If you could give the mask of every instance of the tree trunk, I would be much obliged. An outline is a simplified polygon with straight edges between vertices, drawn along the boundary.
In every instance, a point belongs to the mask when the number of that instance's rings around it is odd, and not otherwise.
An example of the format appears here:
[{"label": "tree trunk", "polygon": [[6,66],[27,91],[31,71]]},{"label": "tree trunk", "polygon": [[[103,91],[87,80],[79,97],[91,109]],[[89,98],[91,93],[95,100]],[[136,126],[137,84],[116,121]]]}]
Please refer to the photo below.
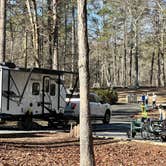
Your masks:
[{"label": "tree trunk", "polygon": [[23,44],[24,46],[23,45],[24,49],[24,67],[27,68],[27,66],[28,60],[27,62],[28,56],[27,51],[27,47],[28,41],[27,43],[28,39],[28,35],[27,31],[25,31],[25,35]]},{"label": "tree trunk", "polygon": [[58,5],[58,0],[53,0],[53,23],[54,27],[53,29],[54,33],[53,42],[53,58],[52,63],[53,61],[52,67],[53,69],[58,70],[59,68],[59,64],[58,49],[58,15],[57,11]]},{"label": "tree trunk", "polygon": [[[36,67],[40,67],[40,63],[39,48],[39,29],[37,15],[37,10],[36,1],[34,0],[30,1],[32,0],[27,0],[26,3],[28,11],[30,21],[32,28],[33,43],[34,53],[34,63]],[[31,9],[32,7],[32,11]]]},{"label": "tree trunk", "polygon": [[130,82],[129,82],[131,86],[132,82],[132,61],[133,57],[132,59],[133,53],[132,54],[133,50],[133,47],[131,45],[130,50],[130,63],[129,67],[130,65],[129,72],[129,76]]},{"label": "tree trunk", "polygon": [[87,1],[85,0],[77,0],[78,10],[78,39],[79,59],[79,71],[80,91],[80,140],[80,165],[83,166],[91,166],[95,165],[94,158],[93,146],[92,129],[90,119],[90,109],[88,96],[89,94],[89,49],[88,45],[87,26],[87,12],[86,5]]},{"label": "tree trunk", "polygon": [[68,40],[67,31],[67,23],[68,19],[67,14],[68,5],[66,1],[65,2],[65,26],[64,24],[65,28],[65,32],[64,36],[65,34],[64,41],[64,48],[63,52],[64,50],[63,55],[63,62],[64,60],[63,64],[64,62],[63,66],[64,72],[66,69],[66,63],[67,49],[67,38]]},{"label": "tree trunk", "polygon": [[135,57],[134,55],[135,59],[135,84],[134,82],[135,87],[138,87],[139,86],[138,73],[138,20],[136,23],[135,37],[135,55],[134,53]]},{"label": "tree trunk", "polygon": [[6,49],[5,51],[6,45],[6,0],[0,0],[0,63],[3,62],[5,62],[5,53]]},{"label": "tree trunk", "polygon": [[47,0],[48,12],[48,17],[47,21],[48,29],[48,43],[49,41],[48,48],[49,46],[48,50],[49,54],[48,61],[48,65],[51,70],[52,68],[52,56],[53,58],[52,49],[52,29],[51,24],[52,18],[51,14],[52,16],[51,2],[51,0]]},{"label": "tree trunk", "polygon": [[13,56],[14,42],[14,38],[13,29],[13,25],[11,21],[10,22],[10,39],[11,37],[10,42],[10,53],[9,58],[10,56],[10,61],[13,62]]},{"label": "tree trunk", "polygon": [[35,31],[34,36],[34,40],[35,50],[36,64],[37,67],[41,67],[40,62],[39,46],[39,28],[37,14],[37,9],[36,0],[32,0],[33,11],[34,21],[34,33]]},{"label": "tree trunk", "polygon": [[127,73],[126,75],[127,71],[127,61],[126,63],[127,59],[127,46],[126,42],[127,44],[126,30],[124,30],[124,51],[123,64],[123,74],[122,72],[123,76],[122,79],[123,77],[123,86],[126,86],[127,84]]},{"label": "tree trunk", "polygon": [[41,6],[42,11],[41,24],[42,26],[41,31],[40,29],[42,35],[40,35],[39,46],[39,52],[40,56],[39,54],[40,58],[40,65],[43,66],[45,65],[44,58],[45,58],[44,55],[44,49],[45,51],[44,46],[44,39],[45,37],[43,36],[45,29],[44,31],[45,21],[44,17],[45,19],[44,10],[45,0],[42,0],[42,8]]},{"label": "tree trunk", "polygon": [[155,52],[153,51],[152,55],[151,64],[150,77],[150,84],[152,87],[153,79],[153,72],[154,62]]},{"label": "tree trunk", "polygon": [[[115,31],[114,42],[114,51],[113,64],[114,78],[114,85],[118,84],[117,83],[117,45],[116,41],[117,43],[116,38],[116,33]],[[115,30],[116,32],[116,27]]]},{"label": "tree trunk", "polygon": [[124,4],[125,2],[124,9],[125,13],[124,24],[124,44],[123,42],[124,46],[124,50],[123,63],[123,68],[122,75],[123,83],[122,81],[123,86],[126,86],[127,84],[127,14],[126,7],[127,5],[125,0]]},{"label": "tree trunk", "polygon": [[160,49],[158,49],[158,57],[157,61],[158,67],[158,75],[157,73],[158,86],[159,88],[161,85],[161,68],[160,64],[161,66],[160,59]]},{"label": "tree trunk", "polygon": [[133,42],[134,36],[134,32],[133,27],[134,21],[133,23],[133,19],[132,17],[131,26],[131,30],[130,35],[131,33],[130,40],[130,62],[128,63],[130,63],[129,67],[130,65],[129,72],[129,84],[132,85],[132,76],[133,62],[133,54],[134,40]]},{"label": "tree trunk", "polygon": [[76,52],[75,39],[76,41],[75,32],[75,8],[73,4],[72,9],[72,71],[76,71]]},{"label": "tree trunk", "polygon": [[163,76],[162,74],[163,78],[162,76],[163,82],[164,87],[166,87],[166,82],[165,69],[165,56],[163,52],[161,53],[162,63],[163,63],[162,66],[162,72]]},{"label": "tree trunk", "polygon": [[[72,9],[72,51],[71,49],[72,55],[72,70],[73,72],[76,71],[77,65],[76,49],[76,44],[75,29],[75,7],[73,4]],[[75,86],[74,85],[74,75],[71,75],[71,87]]]},{"label": "tree trunk", "polygon": [[156,10],[158,9],[158,5],[156,1],[156,9],[155,14],[156,24],[156,34],[157,40],[156,38],[157,46],[157,65],[158,69],[157,76],[158,87],[162,86],[161,85],[161,65],[160,67],[161,63],[160,57],[161,55],[161,50],[160,35],[160,29],[161,31],[160,27],[161,29],[160,18],[159,10]]},{"label": "tree trunk", "polygon": [[161,85],[161,62],[160,57],[161,53],[160,42],[160,23],[159,18],[159,14],[157,11],[156,25],[157,33],[156,31],[157,37],[157,48],[158,46],[157,51],[157,56],[158,54],[157,59],[158,71],[157,75],[158,85],[159,88]]},{"label": "tree trunk", "polygon": [[161,28],[161,39],[160,44],[161,42],[161,51],[162,65],[162,72],[163,86],[166,87],[166,82],[165,67],[165,25],[166,27],[165,22],[165,16],[162,14],[163,12],[163,9],[161,9],[162,11],[160,11],[161,26],[160,30]]}]

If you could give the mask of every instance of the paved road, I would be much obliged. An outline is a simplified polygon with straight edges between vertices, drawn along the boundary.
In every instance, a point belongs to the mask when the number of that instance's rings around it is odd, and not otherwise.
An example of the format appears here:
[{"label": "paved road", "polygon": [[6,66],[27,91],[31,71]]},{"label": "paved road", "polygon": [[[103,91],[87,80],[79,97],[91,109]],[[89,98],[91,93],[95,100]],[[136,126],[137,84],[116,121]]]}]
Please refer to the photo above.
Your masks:
[{"label": "paved road", "polygon": [[123,138],[127,138],[127,134],[126,134],[129,129],[130,131],[131,120],[132,120],[131,116],[139,112],[140,110],[140,106],[137,104],[117,104],[112,106],[112,117],[109,125],[97,124],[93,124],[93,133],[95,136],[104,137],[112,137]]}]

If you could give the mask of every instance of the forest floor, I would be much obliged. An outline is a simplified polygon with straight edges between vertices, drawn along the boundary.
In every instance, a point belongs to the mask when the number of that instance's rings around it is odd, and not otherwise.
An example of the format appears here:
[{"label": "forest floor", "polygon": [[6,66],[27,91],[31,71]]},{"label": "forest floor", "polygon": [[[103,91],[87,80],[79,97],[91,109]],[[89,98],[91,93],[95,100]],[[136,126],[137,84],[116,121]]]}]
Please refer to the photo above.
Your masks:
[{"label": "forest floor", "polygon": [[[51,133],[31,134],[19,135],[11,137],[0,137],[0,166],[17,166],[21,165],[42,166],[75,166],[79,165],[79,140],[75,138],[72,138],[69,133],[56,132],[58,133]],[[138,165],[150,166],[148,165],[156,166],[160,165],[161,166],[165,165],[166,161],[166,144],[159,141],[154,142],[150,141],[137,140],[109,139],[100,139],[94,138],[94,147],[95,161],[97,166],[133,166]],[[152,91],[156,93],[158,97],[158,103],[162,103],[166,102],[166,90],[161,88],[162,89],[139,89],[138,91],[132,90],[118,90],[119,98],[119,102],[126,102],[126,94],[133,93],[138,95],[148,92],[151,98]]]},{"label": "forest floor", "polygon": [[[27,136],[20,138],[0,138],[0,166],[14,166],[18,165],[45,166],[75,166],[79,165],[79,140],[72,138],[66,133],[57,133],[55,134],[35,134],[31,137]],[[145,141],[130,141],[114,139],[94,139],[94,147],[95,161],[97,166],[124,166],[131,165],[136,166],[142,165],[147,166],[151,165],[153,166],[164,165],[166,162],[166,145],[165,143]]]}]

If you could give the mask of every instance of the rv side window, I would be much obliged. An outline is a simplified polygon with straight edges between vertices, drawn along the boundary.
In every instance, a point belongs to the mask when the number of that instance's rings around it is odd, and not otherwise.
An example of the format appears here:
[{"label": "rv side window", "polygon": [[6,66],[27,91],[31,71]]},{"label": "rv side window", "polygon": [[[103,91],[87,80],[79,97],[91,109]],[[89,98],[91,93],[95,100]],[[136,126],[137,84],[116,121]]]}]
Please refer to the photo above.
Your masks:
[{"label": "rv side window", "polygon": [[45,86],[44,90],[47,94],[49,91],[49,80],[47,78],[45,81]]},{"label": "rv side window", "polygon": [[32,85],[32,95],[39,95],[40,89],[40,84],[38,82],[34,82]]},{"label": "rv side window", "polygon": [[50,94],[51,96],[55,96],[55,92],[56,88],[55,84],[51,84],[50,87]]}]

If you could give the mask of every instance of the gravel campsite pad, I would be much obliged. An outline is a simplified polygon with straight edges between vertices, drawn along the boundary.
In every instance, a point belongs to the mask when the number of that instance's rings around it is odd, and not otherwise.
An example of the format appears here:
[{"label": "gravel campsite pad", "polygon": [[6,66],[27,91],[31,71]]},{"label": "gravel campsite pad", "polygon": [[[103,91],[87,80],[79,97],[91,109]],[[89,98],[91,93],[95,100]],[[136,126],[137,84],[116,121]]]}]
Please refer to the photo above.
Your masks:
[{"label": "gravel campsite pad", "polygon": [[[37,166],[75,166],[79,165],[79,141],[73,138],[70,138],[67,133],[55,133],[53,134],[37,134],[16,138],[0,138],[0,166],[30,165]],[[96,165],[99,166],[109,166],[114,165],[112,166],[125,165],[123,166],[130,165],[155,165],[155,166],[159,165],[163,165],[166,161],[166,148],[165,143],[159,143],[161,142],[154,143],[147,141],[129,141],[109,139],[95,139],[94,142],[95,155]]]}]

